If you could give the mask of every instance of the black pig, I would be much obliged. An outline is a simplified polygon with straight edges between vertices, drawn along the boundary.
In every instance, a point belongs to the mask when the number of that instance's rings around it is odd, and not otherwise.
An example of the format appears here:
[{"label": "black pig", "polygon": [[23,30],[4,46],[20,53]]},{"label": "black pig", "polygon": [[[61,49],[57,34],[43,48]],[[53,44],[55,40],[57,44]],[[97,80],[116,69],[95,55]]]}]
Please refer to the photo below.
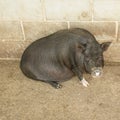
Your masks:
[{"label": "black pig", "polygon": [[[83,85],[86,87],[90,84],[84,79],[83,74],[85,72],[90,73],[90,74],[99,68],[101,68],[104,66],[103,53],[107,49],[111,42],[105,42],[101,44],[98,43],[95,38],[91,33],[84,29],[76,28],[73,29],[65,30],[61,30],[55,33],[43,38],[37,40],[27,47],[22,56],[20,67],[22,71],[26,76],[35,80],[38,80],[43,81],[50,84],[54,87],[56,88],[60,88],[62,86],[58,83],[61,81],[66,80],[71,78],[75,75],[77,75]],[[100,71],[97,71],[96,75],[100,75]]]}]

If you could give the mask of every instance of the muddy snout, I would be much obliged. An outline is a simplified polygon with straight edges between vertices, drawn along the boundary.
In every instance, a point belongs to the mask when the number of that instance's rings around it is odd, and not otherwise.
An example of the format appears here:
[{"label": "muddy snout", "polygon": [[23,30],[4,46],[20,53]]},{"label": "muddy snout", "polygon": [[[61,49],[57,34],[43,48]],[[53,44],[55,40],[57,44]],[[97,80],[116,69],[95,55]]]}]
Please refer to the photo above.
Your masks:
[{"label": "muddy snout", "polygon": [[91,73],[92,77],[98,77],[102,76],[103,72],[101,67],[94,67],[96,68],[92,68],[92,72]]}]

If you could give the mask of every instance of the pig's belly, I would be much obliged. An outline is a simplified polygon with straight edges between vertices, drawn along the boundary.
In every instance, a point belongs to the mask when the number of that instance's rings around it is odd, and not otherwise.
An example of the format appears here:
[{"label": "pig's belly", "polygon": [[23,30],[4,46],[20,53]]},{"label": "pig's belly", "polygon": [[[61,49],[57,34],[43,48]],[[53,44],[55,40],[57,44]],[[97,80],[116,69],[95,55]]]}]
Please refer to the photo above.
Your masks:
[{"label": "pig's belly", "polygon": [[74,75],[74,73],[70,70],[67,68],[63,68],[59,69],[61,68],[55,68],[49,67],[45,68],[45,66],[42,70],[42,72],[40,69],[39,76],[40,74],[40,78],[41,80],[50,81],[64,81],[69,79],[73,77]]}]

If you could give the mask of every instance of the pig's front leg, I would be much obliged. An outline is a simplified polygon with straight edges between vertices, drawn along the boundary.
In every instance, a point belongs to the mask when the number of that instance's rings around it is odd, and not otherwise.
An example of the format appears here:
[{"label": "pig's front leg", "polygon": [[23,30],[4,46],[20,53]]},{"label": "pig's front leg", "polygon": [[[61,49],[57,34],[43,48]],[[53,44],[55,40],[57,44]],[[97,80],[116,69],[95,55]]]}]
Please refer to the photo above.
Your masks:
[{"label": "pig's front leg", "polygon": [[87,87],[89,84],[85,79],[83,76],[82,72],[80,71],[78,67],[76,67],[71,70],[77,75],[81,82],[84,87]]},{"label": "pig's front leg", "polygon": [[85,79],[84,77],[81,81],[82,85],[85,87],[87,87],[89,84]]}]

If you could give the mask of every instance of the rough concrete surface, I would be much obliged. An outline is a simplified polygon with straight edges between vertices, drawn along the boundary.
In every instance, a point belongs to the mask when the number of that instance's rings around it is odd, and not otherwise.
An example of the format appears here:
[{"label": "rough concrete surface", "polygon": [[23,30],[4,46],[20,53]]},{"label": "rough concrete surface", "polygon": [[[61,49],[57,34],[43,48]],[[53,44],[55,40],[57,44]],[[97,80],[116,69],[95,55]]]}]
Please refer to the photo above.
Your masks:
[{"label": "rough concrete surface", "polygon": [[120,66],[105,66],[104,69],[104,73],[102,77],[94,79],[89,75],[84,75],[87,80],[89,81],[90,85],[88,88],[83,87],[80,83],[77,77],[72,78],[70,81],[62,82],[63,88],[59,89],[58,90],[53,88],[49,85],[45,83],[31,80],[25,77],[22,73],[19,68],[19,61],[0,61],[0,120],[119,120],[120,118]]}]

